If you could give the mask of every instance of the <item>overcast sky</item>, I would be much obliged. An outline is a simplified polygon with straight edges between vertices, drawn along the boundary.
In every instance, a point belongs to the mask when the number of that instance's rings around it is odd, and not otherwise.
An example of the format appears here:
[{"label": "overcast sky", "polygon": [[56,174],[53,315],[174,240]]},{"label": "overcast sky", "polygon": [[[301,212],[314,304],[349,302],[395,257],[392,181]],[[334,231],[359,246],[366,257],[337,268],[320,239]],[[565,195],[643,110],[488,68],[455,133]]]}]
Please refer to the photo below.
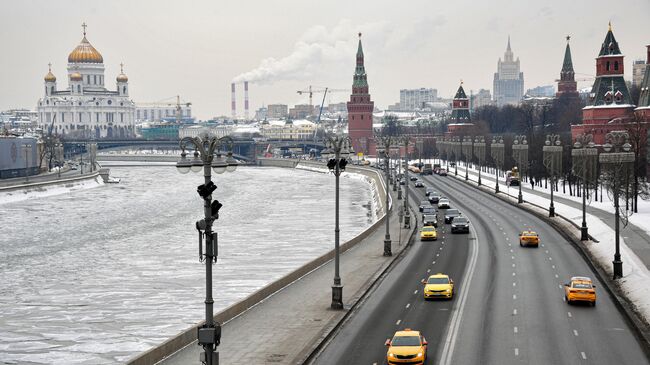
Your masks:
[{"label": "overcast sky", "polygon": [[[626,78],[631,79],[632,61],[645,57],[645,45],[650,43],[650,0],[547,0],[543,1],[505,0],[482,1],[384,0],[362,1],[338,0],[318,1],[292,0],[225,1],[203,0],[184,1],[82,0],[1,0],[0,5],[0,110],[21,107],[33,109],[43,90],[43,78],[51,61],[60,88],[66,88],[67,57],[82,38],[82,22],[88,23],[87,38],[105,59],[107,87],[113,89],[120,62],[124,62],[132,99],[137,102],[154,102],[180,95],[183,100],[192,102],[195,116],[202,119],[230,114],[230,82],[250,78],[251,115],[260,106],[272,103],[308,103],[308,98],[295,92],[311,85],[342,89],[351,89],[358,32],[362,32],[366,68],[372,98],[380,109],[399,101],[399,90],[405,88],[434,87],[443,98],[453,96],[462,78],[466,92],[483,88],[492,89],[493,74],[510,35],[513,52],[520,59],[525,78],[525,88],[553,84],[561,69],[566,35],[570,35],[576,78],[595,75],[595,60],[610,22],[625,58]],[[349,92],[332,93],[328,101],[338,102],[348,100]],[[238,110],[243,115],[243,86],[238,89]],[[591,82],[581,82],[578,87],[587,87]],[[315,94],[314,104],[323,95]]]}]

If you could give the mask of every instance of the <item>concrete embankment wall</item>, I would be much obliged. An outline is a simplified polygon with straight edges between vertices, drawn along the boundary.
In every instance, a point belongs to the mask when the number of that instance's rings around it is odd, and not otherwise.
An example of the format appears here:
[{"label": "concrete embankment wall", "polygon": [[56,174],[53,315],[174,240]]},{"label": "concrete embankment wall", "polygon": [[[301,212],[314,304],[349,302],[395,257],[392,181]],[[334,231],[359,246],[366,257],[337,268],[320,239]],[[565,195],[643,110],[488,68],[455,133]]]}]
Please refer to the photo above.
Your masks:
[{"label": "concrete embankment wall", "polygon": [[28,182],[4,187],[0,187],[0,202],[11,202],[24,200],[30,196],[48,196],[58,194],[63,190],[68,191],[81,188],[101,185],[105,182],[101,175],[106,170],[100,170],[92,173],[66,178],[48,181],[32,182]]},{"label": "concrete embankment wall", "polygon": [[[301,267],[250,295],[241,301],[230,306],[215,315],[214,320],[220,323],[225,323],[239,315],[288,285],[333,259],[335,252],[333,250],[307,263]],[[205,322],[201,322],[158,346],[139,355],[128,361],[129,365],[141,365],[154,364],[160,361],[186,346],[197,341],[197,329]],[[351,166],[345,171],[361,174],[372,180],[371,186],[375,186],[377,203],[383,213],[386,190],[379,171],[369,168]],[[259,166],[294,168],[300,164],[305,164],[313,168],[318,167],[325,167],[324,163],[309,162],[292,159],[262,159],[257,161]],[[363,240],[384,223],[386,215],[382,213],[380,218],[372,225],[355,237],[340,246],[341,252],[345,252]]]}]

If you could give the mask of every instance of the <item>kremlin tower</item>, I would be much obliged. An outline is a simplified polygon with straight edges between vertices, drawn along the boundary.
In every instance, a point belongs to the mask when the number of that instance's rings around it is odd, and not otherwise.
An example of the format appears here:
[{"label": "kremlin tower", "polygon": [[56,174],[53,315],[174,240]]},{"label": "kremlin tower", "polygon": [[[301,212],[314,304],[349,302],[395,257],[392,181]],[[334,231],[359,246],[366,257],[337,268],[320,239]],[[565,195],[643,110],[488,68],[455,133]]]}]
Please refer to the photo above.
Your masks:
[{"label": "kremlin tower", "polygon": [[456,93],[452,102],[451,122],[447,127],[447,134],[460,135],[465,135],[473,131],[473,124],[469,122],[471,121],[469,99],[466,94],[463,87],[463,83],[462,81]]},{"label": "kremlin tower", "polygon": [[625,124],[632,116],[635,107],[624,79],[624,57],[614,36],[610,25],[596,61],[596,77],[587,104],[583,109],[583,125],[573,125],[571,129],[573,138],[582,133],[592,133],[596,144],[604,144],[606,134],[614,130],[625,129]]},{"label": "kremlin tower", "polygon": [[576,98],[580,96],[577,91],[577,84],[574,77],[575,73],[573,67],[570,47],[569,44],[570,36],[566,37],[567,42],[560,78],[558,82],[558,92],[556,93],[556,97],[559,98],[563,96],[568,97],[572,97]]},{"label": "kremlin tower", "polygon": [[347,104],[348,116],[348,134],[353,146],[355,153],[362,153],[366,155],[375,153],[373,134],[373,116],[374,102],[371,101],[364,64],[364,57],[361,40],[361,32],[359,36],[358,48],[356,58],[356,66],[353,79],[352,92],[350,100]]},{"label": "kremlin tower", "polygon": [[639,116],[643,117],[646,121],[650,122],[650,45],[647,45],[647,57],[645,71],[643,81],[640,87],[640,95],[639,99],[638,106],[635,111]]}]

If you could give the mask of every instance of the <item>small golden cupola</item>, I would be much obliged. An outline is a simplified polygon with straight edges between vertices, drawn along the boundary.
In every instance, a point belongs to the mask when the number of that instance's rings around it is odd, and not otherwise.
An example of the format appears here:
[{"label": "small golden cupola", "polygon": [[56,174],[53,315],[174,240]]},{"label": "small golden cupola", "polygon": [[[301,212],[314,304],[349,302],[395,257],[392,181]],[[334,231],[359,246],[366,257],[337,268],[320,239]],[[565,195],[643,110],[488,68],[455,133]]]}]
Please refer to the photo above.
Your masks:
[{"label": "small golden cupola", "polygon": [[73,81],[82,81],[83,79],[82,75],[78,72],[77,73],[76,71],[71,74],[70,75],[70,80]]},{"label": "small golden cupola", "polygon": [[122,62],[120,65],[121,69],[120,73],[117,77],[116,80],[118,82],[128,82],[128,78],[126,74],[124,74],[123,69],[124,64]]},{"label": "small golden cupola", "polygon": [[56,79],[55,75],[51,72],[51,64],[52,63],[48,64],[48,73],[45,75],[44,80],[46,82],[56,82]]},{"label": "small golden cupola", "polygon": [[101,54],[90,44],[86,37],[86,25],[85,22],[82,26],[84,29],[83,34],[83,38],[80,44],[69,54],[68,59],[68,63],[103,63],[103,58]]}]

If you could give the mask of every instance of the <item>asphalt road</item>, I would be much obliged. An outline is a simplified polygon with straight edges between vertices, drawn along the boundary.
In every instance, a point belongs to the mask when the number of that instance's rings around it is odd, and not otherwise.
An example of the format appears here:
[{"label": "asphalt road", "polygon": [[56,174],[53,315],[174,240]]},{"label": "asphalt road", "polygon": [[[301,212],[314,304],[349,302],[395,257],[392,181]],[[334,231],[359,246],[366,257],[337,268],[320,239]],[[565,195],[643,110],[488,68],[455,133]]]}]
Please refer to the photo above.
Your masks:
[{"label": "asphalt road", "polygon": [[[406,327],[421,330],[429,342],[429,364],[650,364],[629,326],[578,251],[557,232],[542,220],[454,179],[454,177],[424,176],[426,186],[432,186],[450,199],[453,207],[457,208],[470,219],[473,229],[471,235],[451,235],[445,232],[441,240],[433,244],[416,242],[414,246],[360,306],[316,359],[314,364],[385,364],[385,342],[395,331]],[[425,302],[422,297],[420,280],[426,276],[427,270],[451,274],[459,289],[455,298],[446,302]],[[563,282],[577,275],[593,277],[597,286],[598,306],[568,305],[564,300]],[[541,243],[540,248],[521,248],[518,244],[518,233],[528,227],[540,233]],[[413,202],[418,204],[424,194],[424,189],[414,189]]]}]

